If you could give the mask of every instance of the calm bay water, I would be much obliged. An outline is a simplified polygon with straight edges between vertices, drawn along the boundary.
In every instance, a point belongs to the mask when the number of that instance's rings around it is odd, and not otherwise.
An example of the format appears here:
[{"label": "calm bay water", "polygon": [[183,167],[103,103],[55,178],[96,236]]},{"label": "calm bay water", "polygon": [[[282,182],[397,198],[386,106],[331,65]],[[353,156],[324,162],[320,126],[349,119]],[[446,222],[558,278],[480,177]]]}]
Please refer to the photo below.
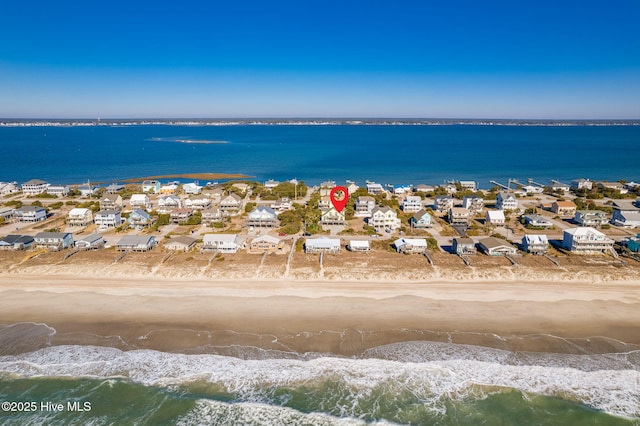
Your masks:
[{"label": "calm bay water", "polygon": [[[492,179],[504,181],[510,177],[525,180],[530,177],[546,185],[551,179],[566,181],[576,178],[640,181],[640,126],[498,126],[464,125],[429,126],[355,125],[255,125],[209,126],[134,125],[130,126],[54,127],[0,127],[0,181],[24,181],[37,177],[53,183],[105,182],[140,176],[203,172],[242,173],[260,180],[298,178],[313,184],[329,179],[340,181],[350,179],[362,183],[367,179],[385,183],[438,183],[451,179],[476,179],[482,188],[488,188]],[[181,143],[175,140],[224,141],[229,143],[202,144]]]}]

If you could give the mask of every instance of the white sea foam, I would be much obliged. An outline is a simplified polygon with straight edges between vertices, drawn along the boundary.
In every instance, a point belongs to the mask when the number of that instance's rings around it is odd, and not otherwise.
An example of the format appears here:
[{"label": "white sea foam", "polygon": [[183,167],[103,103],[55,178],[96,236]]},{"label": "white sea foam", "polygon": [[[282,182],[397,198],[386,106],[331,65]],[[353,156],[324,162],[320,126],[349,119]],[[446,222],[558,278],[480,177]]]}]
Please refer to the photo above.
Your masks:
[{"label": "white sea foam", "polygon": [[199,400],[193,410],[178,420],[177,425],[184,426],[208,424],[212,425],[223,424],[241,424],[246,426],[257,425],[271,426],[284,425],[344,426],[377,425],[390,425],[394,423],[383,422],[369,423],[353,418],[339,418],[320,413],[303,413],[290,408],[256,403],[237,403],[231,404],[217,401],[205,400]]},{"label": "white sea foam", "polygon": [[287,359],[247,360],[216,355],[191,355],[166,353],[150,350],[137,350],[126,352],[111,348],[84,346],[56,346],[21,355],[0,357],[0,371],[21,376],[126,377],[141,384],[170,387],[197,382],[211,383],[225,390],[236,400],[245,402],[272,403],[276,389],[317,388],[328,382],[337,383],[339,391],[337,397],[327,404],[326,412],[343,416],[358,417],[364,415],[361,401],[370,400],[378,391],[392,394],[409,393],[430,410],[443,413],[445,400],[482,396],[490,392],[498,392],[500,388],[513,388],[532,393],[560,397],[580,402],[611,414],[629,417],[640,417],[640,371],[636,368],[612,370],[608,369],[588,371],[567,367],[539,365],[506,365],[502,362],[510,355],[499,351],[492,353],[499,358],[461,359],[444,355],[441,360],[431,359],[426,362],[404,362],[374,358],[353,359],[324,357],[306,361]]}]

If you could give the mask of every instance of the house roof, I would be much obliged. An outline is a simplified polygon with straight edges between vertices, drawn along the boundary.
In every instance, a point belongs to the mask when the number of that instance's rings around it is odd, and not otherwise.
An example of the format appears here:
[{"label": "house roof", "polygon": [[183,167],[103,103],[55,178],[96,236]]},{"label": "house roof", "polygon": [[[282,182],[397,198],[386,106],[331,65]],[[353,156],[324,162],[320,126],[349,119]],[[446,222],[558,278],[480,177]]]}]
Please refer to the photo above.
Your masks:
[{"label": "house roof", "polygon": [[88,208],[74,208],[69,211],[69,216],[76,216],[74,215],[82,216],[86,215],[86,213],[90,211]]},{"label": "house roof", "polygon": [[309,246],[317,248],[332,248],[340,245],[340,239],[335,239],[324,237],[320,237],[313,239],[306,239],[305,243],[309,248]]},{"label": "house roof", "polygon": [[242,201],[242,198],[236,194],[235,193],[231,193],[222,200],[225,201],[230,199],[230,198],[235,201],[238,202]]},{"label": "house roof", "polygon": [[370,242],[367,240],[353,240],[349,241],[349,246],[353,248],[369,248],[370,246]]},{"label": "house roof", "polygon": [[98,215],[103,216],[106,215],[113,215],[120,214],[120,211],[118,210],[110,209],[104,209],[106,210],[101,210],[95,214]]},{"label": "house roof", "polygon": [[459,245],[471,245],[475,246],[475,243],[473,239],[469,238],[454,238],[454,241],[456,241],[456,244]]},{"label": "house roof", "polygon": [[374,198],[370,196],[361,196],[356,199],[356,202],[361,203],[367,203],[374,202],[375,204],[375,198]]},{"label": "house roof", "polygon": [[236,234],[205,234],[203,238],[204,243],[211,242],[236,242],[238,235]]},{"label": "house roof", "polygon": [[92,242],[99,241],[97,240],[103,239],[103,236],[97,233],[93,233],[89,235],[84,237],[76,241],[82,241],[91,243]]},{"label": "house roof", "polygon": [[25,205],[27,206],[21,206],[20,208],[16,209],[16,211],[27,212],[32,212],[41,211],[45,210],[44,207],[29,205]]},{"label": "house roof", "polygon": [[136,209],[130,214],[132,215],[136,215],[147,219],[151,218],[151,215],[145,211],[140,209]]},{"label": "house roof", "polygon": [[483,239],[478,242],[488,249],[490,249],[502,247],[506,247],[513,248],[511,244],[504,240],[498,238],[492,237],[487,237]]},{"label": "house roof", "polygon": [[527,244],[548,244],[548,238],[546,235],[538,234],[528,234],[523,237],[523,244],[526,240]]},{"label": "house roof", "polygon": [[7,244],[17,244],[21,243],[23,244],[33,242],[34,239],[35,238],[29,235],[10,234],[0,240],[1,241]]},{"label": "house roof", "polygon": [[35,235],[35,238],[52,239],[62,239],[66,238],[67,235],[71,235],[70,233],[62,232],[48,232],[44,231],[46,232],[40,232]]},{"label": "house roof", "polygon": [[582,236],[593,235],[599,237],[606,237],[606,235],[598,230],[595,229],[590,227],[581,227],[577,228],[573,228],[564,230],[564,233],[570,234],[576,236]]},{"label": "house roof", "polygon": [[401,238],[394,241],[394,246],[399,247],[405,245],[411,245],[415,247],[427,247],[427,244],[426,239],[420,238]]},{"label": "house roof", "polygon": [[251,211],[249,215],[254,215],[258,214],[262,215],[267,214],[276,218],[277,214],[274,209],[264,206],[258,206],[252,211]]},{"label": "house roof", "polygon": [[188,247],[196,243],[197,239],[187,236],[179,236],[177,237],[171,238],[171,240],[164,244],[166,245],[174,243],[180,244]]},{"label": "house roof", "polygon": [[565,207],[572,208],[570,207],[576,208],[576,204],[574,202],[570,201],[555,201],[553,204],[557,205],[559,207]]},{"label": "house roof", "polygon": [[619,210],[636,211],[640,211],[640,209],[638,206],[640,203],[636,200],[637,201],[631,200],[615,200],[612,205],[615,209]]},{"label": "house roof", "polygon": [[414,219],[418,220],[422,220],[425,215],[429,215],[428,211],[425,209],[421,209],[420,211],[416,212],[413,216]]},{"label": "house roof", "polygon": [[373,213],[379,212],[386,213],[390,211],[394,213],[396,213],[395,210],[388,206],[383,206],[385,207],[376,207],[372,210],[372,214]]},{"label": "house roof", "polygon": [[113,202],[117,201],[118,197],[122,198],[121,197],[119,194],[108,194],[102,197],[102,201],[109,201]]},{"label": "house roof", "polygon": [[500,219],[504,220],[505,218],[504,212],[501,210],[488,210],[486,213],[488,218],[491,220],[496,220]]},{"label": "house roof", "polygon": [[529,215],[524,215],[524,218],[529,221],[534,222],[532,221],[539,222],[550,223],[550,220],[547,218],[543,216],[536,214],[527,214]]},{"label": "house roof", "polygon": [[282,241],[280,239],[273,236],[268,235],[265,235],[254,238],[251,243],[256,243],[265,242],[274,244],[278,244]]},{"label": "house roof", "polygon": [[146,245],[150,245],[154,238],[153,236],[131,235],[125,235],[118,241],[117,245],[121,246]]},{"label": "house roof", "polygon": [[462,215],[469,214],[469,210],[463,207],[451,207],[450,210],[451,214],[458,215]]},{"label": "house roof", "polygon": [[22,184],[24,185],[39,185],[46,184],[48,183],[44,181],[39,179],[32,179],[24,183]]}]

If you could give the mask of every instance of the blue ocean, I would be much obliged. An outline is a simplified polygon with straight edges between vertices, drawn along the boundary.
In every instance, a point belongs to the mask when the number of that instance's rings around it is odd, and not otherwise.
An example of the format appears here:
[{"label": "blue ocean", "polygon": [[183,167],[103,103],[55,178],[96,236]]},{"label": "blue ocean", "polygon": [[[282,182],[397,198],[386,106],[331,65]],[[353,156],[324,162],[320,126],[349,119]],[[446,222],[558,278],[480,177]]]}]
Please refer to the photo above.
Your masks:
[{"label": "blue ocean", "polygon": [[547,185],[552,178],[563,182],[582,177],[594,180],[617,180],[640,181],[640,126],[557,126],[420,125],[154,125],[125,125],[127,126],[0,127],[0,181],[25,181],[36,177],[54,183],[108,182],[146,176],[205,172],[239,173],[253,177],[257,180],[298,178],[312,184],[327,180],[343,181],[349,179],[362,184],[366,179],[385,184],[420,183],[440,184],[445,180],[476,180],[481,188],[490,188],[490,180],[504,181],[513,177],[525,182],[528,177]]}]

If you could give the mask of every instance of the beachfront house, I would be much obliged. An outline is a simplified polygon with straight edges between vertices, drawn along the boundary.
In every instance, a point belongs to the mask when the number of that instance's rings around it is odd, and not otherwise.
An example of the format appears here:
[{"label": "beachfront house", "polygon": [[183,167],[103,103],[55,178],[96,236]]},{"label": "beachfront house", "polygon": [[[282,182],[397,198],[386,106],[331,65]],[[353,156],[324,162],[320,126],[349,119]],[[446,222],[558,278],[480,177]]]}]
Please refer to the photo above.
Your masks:
[{"label": "beachfront house", "polygon": [[93,214],[91,210],[87,208],[74,208],[69,211],[66,223],[70,226],[87,226],[93,222]]},{"label": "beachfront house", "polygon": [[526,185],[521,188],[521,190],[527,195],[531,195],[542,194],[544,190],[544,188],[540,186],[532,185]]},{"label": "beachfront house", "polygon": [[183,206],[183,202],[181,198],[176,195],[168,195],[164,196],[160,196],[158,199],[158,209],[159,213],[165,214],[175,209],[182,208]]},{"label": "beachfront house", "polygon": [[249,245],[249,251],[252,253],[269,253],[278,251],[283,249],[284,243],[281,239],[268,235],[265,235],[254,238]]},{"label": "beachfront house", "polygon": [[321,212],[321,219],[319,223],[321,225],[340,225],[338,226],[346,225],[345,214],[344,210],[340,212],[336,210],[332,205],[330,208],[322,209]]},{"label": "beachfront house", "polygon": [[360,188],[359,187],[359,186],[352,181],[348,181],[347,179],[345,186],[347,189],[349,195],[351,195]]},{"label": "beachfront house", "polygon": [[176,224],[185,224],[194,214],[194,210],[187,208],[183,208],[181,209],[175,209],[170,212],[170,222]]},{"label": "beachfront house", "polygon": [[68,185],[49,185],[47,188],[46,193],[52,195],[54,195],[58,197],[63,197],[67,196],[70,191],[70,189]]},{"label": "beachfront house", "polygon": [[575,203],[571,201],[554,201],[551,206],[551,211],[559,216],[566,217],[572,217],[576,215],[577,207]]},{"label": "beachfront house", "polygon": [[17,183],[18,182],[0,182],[0,195],[7,195],[15,193],[20,192],[20,188]]},{"label": "beachfront house", "polygon": [[375,195],[377,195],[385,192],[384,189],[381,184],[380,184],[373,182],[367,181],[366,184],[366,188],[368,193]]},{"label": "beachfront house", "polygon": [[501,192],[497,194],[496,203],[496,208],[499,210],[518,210],[518,201],[514,193],[510,192]]},{"label": "beachfront house", "polygon": [[259,206],[254,209],[248,214],[248,225],[255,227],[276,227],[278,224],[278,220],[276,212],[272,208],[264,206]]},{"label": "beachfront house", "polygon": [[506,219],[503,210],[488,210],[485,215],[485,224],[488,224],[496,226],[504,226]]},{"label": "beachfront house", "polygon": [[133,227],[145,227],[151,225],[153,221],[151,215],[144,210],[140,209],[136,209],[132,211],[126,221]]},{"label": "beachfront house", "polygon": [[0,219],[4,220],[3,224],[9,221],[14,217],[15,211],[13,208],[9,207],[0,207]]},{"label": "beachfront house", "polygon": [[549,248],[548,236],[541,234],[538,235],[530,234],[526,235],[522,238],[522,246],[523,250],[529,253],[534,254],[546,254]]},{"label": "beachfront house", "polygon": [[194,209],[198,210],[202,210],[210,208],[212,204],[211,199],[203,195],[193,195],[185,200],[184,203],[185,207]]},{"label": "beachfront house", "polygon": [[407,254],[421,254],[426,253],[427,249],[427,243],[426,239],[422,238],[401,238],[394,241],[394,246],[397,252]]},{"label": "beachfront house", "polygon": [[241,197],[234,193],[232,193],[227,196],[221,199],[219,206],[220,210],[228,214],[236,214],[241,210],[243,205],[243,201]]},{"label": "beachfront house", "polygon": [[393,193],[396,195],[401,195],[413,192],[411,184],[402,184],[393,187]]},{"label": "beachfront house", "polygon": [[184,193],[189,194],[196,195],[194,194],[199,194],[203,188],[204,187],[199,185],[195,182],[191,182],[193,183],[187,183],[182,185],[182,189]]},{"label": "beachfront house", "polygon": [[628,190],[623,183],[617,182],[603,181],[601,181],[597,183],[597,187],[601,190],[609,189],[612,190],[617,191],[621,194],[625,194],[628,193]]},{"label": "beachfront house", "polygon": [[545,217],[540,215],[534,214],[523,215],[524,224],[529,228],[549,228],[553,227],[552,221]]},{"label": "beachfront house", "polygon": [[369,252],[370,250],[370,242],[367,240],[350,240],[346,247],[349,251],[356,252]]},{"label": "beachfront house", "polygon": [[461,180],[459,183],[462,189],[462,190],[466,190],[475,192],[477,189],[477,184],[475,181],[465,180]]},{"label": "beachfront house", "polygon": [[605,234],[591,227],[582,227],[569,229],[563,231],[563,239],[562,246],[573,253],[578,254],[591,254],[604,253],[613,250],[613,245],[614,241],[606,236]]},{"label": "beachfront house", "polygon": [[121,195],[117,194],[108,194],[103,196],[99,202],[100,210],[121,210],[123,205],[123,200]]},{"label": "beachfront house", "polygon": [[108,194],[115,194],[124,190],[125,188],[124,184],[112,183],[105,188],[105,192]]},{"label": "beachfront house", "polygon": [[45,192],[50,184],[42,180],[38,179],[31,179],[21,185],[22,191],[24,195],[29,196],[37,195]]},{"label": "beachfront house", "polygon": [[562,183],[558,181],[554,180],[552,180],[550,186],[551,190],[555,192],[561,192],[565,193],[570,191],[571,187],[570,185]]},{"label": "beachfront house", "polygon": [[120,210],[101,210],[94,215],[94,223],[101,229],[112,228],[120,226],[122,223]]},{"label": "beachfront house", "polygon": [[433,217],[425,208],[416,213],[409,219],[409,223],[412,228],[420,229],[431,228],[433,225]]},{"label": "beachfront house", "polygon": [[640,201],[622,200],[616,200],[613,204],[614,211],[611,221],[613,225],[630,228],[640,227]]},{"label": "beachfront house", "polygon": [[180,251],[186,252],[194,248],[197,242],[197,239],[192,237],[186,236],[177,236],[179,237],[174,237],[164,244],[164,247],[169,250]]},{"label": "beachfront house", "polygon": [[486,254],[492,256],[512,255],[517,253],[517,249],[505,240],[493,237],[488,237],[481,239],[478,243],[478,247]]},{"label": "beachfront house", "polygon": [[447,212],[454,206],[454,198],[450,196],[446,195],[448,196],[438,196],[434,198],[434,209],[438,212],[442,213]]},{"label": "beachfront house", "polygon": [[416,213],[422,209],[422,200],[420,196],[406,196],[402,203],[402,210],[406,213]]},{"label": "beachfront house", "polygon": [[463,207],[453,207],[449,209],[448,216],[448,220],[451,225],[456,226],[468,226],[469,222],[470,214],[469,210]]},{"label": "beachfront house", "polygon": [[88,184],[84,184],[77,186],[76,190],[77,189],[80,193],[80,197],[90,197],[95,194],[98,190],[99,188],[96,186]]},{"label": "beachfront house", "polygon": [[142,192],[147,193],[158,193],[161,187],[161,185],[159,181],[155,180],[144,180],[141,186],[142,190]]},{"label": "beachfront house", "polygon": [[93,233],[79,240],[75,241],[75,247],[82,250],[86,250],[99,249],[105,247],[105,241],[102,235],[97,233]]},{"label": "beachfront house", "polygon": [[202,251],[215,251],[221,253],[228,253],[232,254],[237,252],[241,247],[238,234],[205,234],[203,240]]},{"label": "beachfront house", "polygon": [[71,233],[63,232],[38,232],[34,238],[34,246],[38,249],[45,249],[51,251],[57,251],[69,248],[74,245],[73,237]]},{"label": "beachfront house", "polygon": [[340,253],[340,239],[329,238],[325,237],[320,237],[313,239],[306,239],[304,247],[305,247],[305,253]]},{"label": "beachfront house", "polygon": [[401,220],[397,216],[397,212],[392,208],[388,206],[383,207],[375,207],[372,212],[372,216],[368,220],[368,224],[373,227],[378,232],[386,230],[391,231],[400,228],[401,224]]},{"label": "beachfront house", "polygon": [[571,182],[571,188],[578,190],[591,190],[593,187],[593,182],[588,179],[580,178],[581,179],[576,179]]},{"label": "beachfront house", "polygon": [[414,191],[416,192],[420,192],[425,193],[432,192],[436,189],[431,185],[423,184],[419,184],[414,187]]},{"label": "beachfront house", "polygon": [[463,198],[462,207],[463,207],[469,210],[472,214],[476,214],[481,213],[484,207],[484,200],[482,197],[470,196],[466,196]]},{"label": "beachfront house", "polygon": [[475,255],[477,251],[475,242],[470,238],[454,238],[452,248],[454,253],[461,256],[471,255]]},{"label": "beachfront house", "polygon": [[27,205],[26,206],[22,206],[14,210],[13,215],[19,222],[34,222],[45,221],[47,217],[47,213],[45,208],[37,206]]},{"label": "beachfront house", "polygon": [[10,234],[1,239],[0,240],[0,250],[25,250],[31,247],[34,242],[34,238],[28,235]]},{"label": "beachfront house", "polygon": [[270,179],[264,182],[264,188],[270,190],[274,189],[276,187],[280,184],[280,182],[272,179]]},{"label": "beachfront house", "polygon": [[211,225],[217,222],[222,222],[224,216],[222,212],[217,208],[212,208],[208,209],[202,210],[201,223],[205,225]]},{"label": "beachfront house", "polygon": [[277,211],[282,212],[289,210],[293,208],[291,199],[287,197],[281,197],[270,205],[271,208]]},{"label": "beachfront house", "polygon": [[130,207],[132,210],[135,209],[151,210],[151,203],[148,194],[132,194],[130,201]]},{"label": "beachfront house", "polygon": [[357,217],[371,217],[372,212],[376,205],[375,198],[370,196],[361,196],[356,198],[354,205],[355,209],[355,214],[353,214]]},{"label": "beachfront house", "polygon": [[581,226],[588,226],[597,228],[608,223],[609,221],[608,215],[604,211],[596,210],[578,210],[574,216],[573,221]]},{"label": "beachfront house", "polygon": [[120,239],[116,245],[116,250],[121,251],[147,252],[153,249],[157,244],[155,236],[143,235],[125,235]]}]

